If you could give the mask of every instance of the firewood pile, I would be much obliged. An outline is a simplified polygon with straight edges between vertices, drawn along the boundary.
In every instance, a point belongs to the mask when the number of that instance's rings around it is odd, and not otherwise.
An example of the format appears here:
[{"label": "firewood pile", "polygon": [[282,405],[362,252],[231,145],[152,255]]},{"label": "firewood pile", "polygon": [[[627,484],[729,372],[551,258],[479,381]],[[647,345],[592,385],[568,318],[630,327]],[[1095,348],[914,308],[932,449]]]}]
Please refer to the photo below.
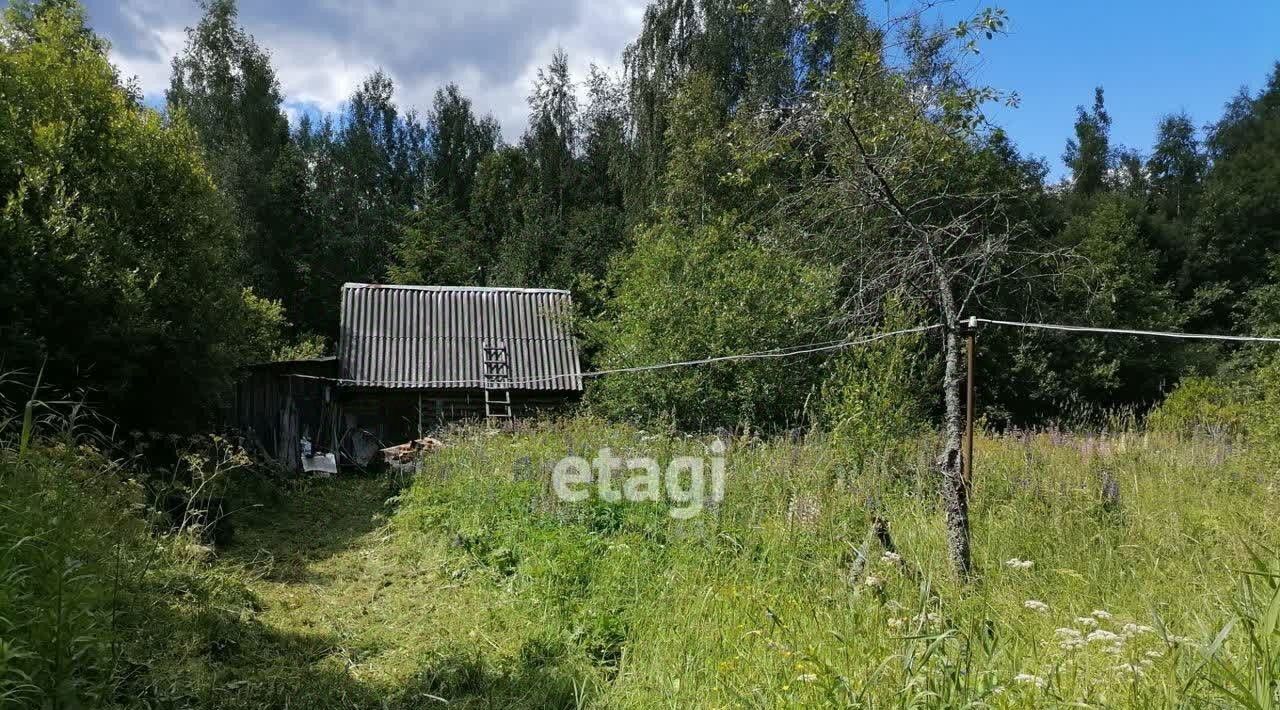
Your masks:
[{"label": "firewood pile", "polygon": [[422,456],[442,449],[445,445],[440,441],[430,437],[424,437],[401,444],[381,449],[384,460],[388,465],[399,470],[413,467]]}]

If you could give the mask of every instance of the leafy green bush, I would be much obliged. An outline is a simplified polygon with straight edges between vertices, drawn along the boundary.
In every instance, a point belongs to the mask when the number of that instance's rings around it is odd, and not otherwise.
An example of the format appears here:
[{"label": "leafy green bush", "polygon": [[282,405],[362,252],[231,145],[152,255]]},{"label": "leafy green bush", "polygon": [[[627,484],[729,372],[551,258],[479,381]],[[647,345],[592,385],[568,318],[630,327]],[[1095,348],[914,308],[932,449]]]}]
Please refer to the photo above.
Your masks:
[{"label": "leafy green bush", "polygon": [[[926,418],[936,385],[928,376],[926,341],[923,336],[916,334],[885,339],[844,351],[832,359],[831,372],[822,388],[822,420],[837,450],[849,453],[853,463],[859,470],[866,464],[868,455],[881,459],[882,463],[898,463],[894,459],[904,443],[909,443],[926,428]],[[892,316],[882,325],[885,330],[910,328],[910,320],[895,306],[888,309]]]},{"label": "leafy green bush", "polygon": [[[726,218],[689,229],[664,221],[639,233],[634,251],[617,265],[612,276],[617,287],[605,322],[598,324],[596,333],[605,344],[600,363],[601,369],[699,358],[808,344],[832,335],[828,324],[833,311],[834,274],[769,244],[766,237]],[[746,424],[762,426],[802,423],[804,406],[818,378],[820,359],[801,356],[617,375],[601,380],[587,395],[599,412],[638,422],[666,417],[677,426],[700,428]]]},{"label": "leafy green bush", "polygon": [[0,19],[0,90],[6,109],[0,116],[0,278],[0,340],[6,345],[5,367],[35,370],[45,363],[46,379],[68,390],[91,387],[106,401],[106,413],[136,426],[162,425],[170,429],[199,424],[226,389],[230,370],[257,352],[271,352],[259,341],[273,339],[280,320],[263,301],[243,292],[238,259],[239,239],[229,206],[210,179],[196,134],[179,113],[164,117],[142,106],[133,90],[121,85],[104,43],[86,28],[83,11],[74,3],[11,3]]},{"label": "leafy green bush", "polygon": [[1177,387],[1147,418],[1147,426],[1152,431],[1188,436],[1207,434],[1236,438],[1245,433],[1250,413],[1253,409],[1240,389],[1227,384],[1220,379],[1201,377],[1187,377],[1182,380]]},{"label": "leafy green bush", "polygon": [[1280,467],[1280,412],[1280,356],[1276,356],[1256,372],[1255,379],[1259,399],[1248,411],[1246,418],[1253,443],[1268,457],[1273,466]]}]

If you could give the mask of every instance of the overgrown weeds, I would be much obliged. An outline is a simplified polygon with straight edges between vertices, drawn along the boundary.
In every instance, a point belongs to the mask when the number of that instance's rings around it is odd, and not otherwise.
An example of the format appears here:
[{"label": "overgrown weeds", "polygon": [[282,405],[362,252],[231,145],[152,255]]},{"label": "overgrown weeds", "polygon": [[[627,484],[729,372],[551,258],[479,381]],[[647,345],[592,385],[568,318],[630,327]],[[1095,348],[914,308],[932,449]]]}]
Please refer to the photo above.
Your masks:
[{"label": "overgrown weeds", "polygon": [[[646,432],[581,418],[498,432],[475,427],[454,430],[406,488],[374,477],[259,485],[260,507],[239,507],[236,539],[213,555],[194,530],[160,534],[147,524],[144,486],[91,448],[44,438],[22,458],[14,448],[0,452],[0,639],[0,696],[13,705],[98,704],[206,707],[273,707],[305,703],[328,707],[515,706],[559,707],[750,706],[1036,707],[1046,704],[1275,706],[1280,588],[1273,551],[1280,542],[1280,500],[1275,479],[1245,447],[1153,434],[1016,433],[979,439],[974,502],[976,584],[959,586],[949,576],[928,456],[895,455],[895,466],[851,465],[846,451],[815,431],[803,443],[749,439],[729,441],[725,499],[687,520],[674,519],[665,502],[561,501],[548,481],[556,460],[609,446],[619,457],[706,455],[712,438]],[[877,546],[876,519],[887,523],[893,549]],[[198,463],[208,472],[217,471],[216,445]]]},{"label": "overgrown weeds", "polygon": [[[510,624],[559,633],[596,680],[593,701],[607,706],[804,704],[948,707],[969,704],[1034,706],[1049,702],[1154,705],[1229,698],[1215,683],[1223,668],[1202,662],[1203,651],[1225,620],[1244,616],[1229,602],[1250,545],[1278,540],[1276,485],[1243,450],[1209,451],[1203,442],[1140,433],[1076,435],[1060,430],[981,439],[974,511],[979,582],[968,589],[954,584],[945,567],[939,518],[926,459],[879,476],[874,465],[850,470],[847,456],[816,434],[802,446],[786,442],[739,442],[731,448],[726,501],[690,521],[672,520],[662,504],[599,501],[565,504],[544,483],[554,460],[607,445],[621,457],[644,452],[660,458],[706,450],[708,439],[652,434],[577,419],[513,436],[474,430],[454,435],[447,450],[430,460],[392,519],[392,540],[448,541],[441,556],[446,576],[463,587],[501,590],[500,615]],[[871,556],[863,576],[849,579],[848,555],[867,531],[873,506],[892,526],[898,552]]]}]

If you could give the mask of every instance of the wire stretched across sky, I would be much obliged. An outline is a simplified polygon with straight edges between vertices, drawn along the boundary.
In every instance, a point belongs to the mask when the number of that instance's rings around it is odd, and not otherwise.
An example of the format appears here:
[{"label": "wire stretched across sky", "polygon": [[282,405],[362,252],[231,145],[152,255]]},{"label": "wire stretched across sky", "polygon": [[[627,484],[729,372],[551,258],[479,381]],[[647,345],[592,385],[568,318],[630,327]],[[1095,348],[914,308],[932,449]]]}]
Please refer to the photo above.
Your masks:
[{"label": "wire stretched across sky", "polygon": [[748,353],[650,365],[602,370],[582,374],[583,378],[623,373],[647,371],[678,367],[699,365],[730,361],[756,359],[768,359],[844,349],[873,342],[895,336],[919,333],[942,327],[941,324],[930,325],[881,333],[858,339],[835,341],[825,344],[815,344]]},{"label": "wire stretched across sky", "polygon": [[998,320],[984,318],[976,318],[976,322],[1005,326],[1073,332],[1129,335],[1183,339],[1280,343],[1280,337],[1227,335],[1143,330],[1052,324]]},{"label": "wire stretched across sky", "polygon": [[[577,374],[582,380],[616,374],[636,373],[737,361],[774,359],[846,349],[897,336],[922,333],[943,327],[942,323],[877,333],[859,338],[838,340],[775,348],[767,350],[671,362],[590,371]],[[1081,333],[1113,334],[1180,339],[1280,343],[1280,337],[1228,335],[1128,329],[1012,321],[976,317],[974,321],[993,325]],[[508,379],[499,382],[505,388],[520,387],[558,381],[576,376],[569,373],[536,378]],[[422,384],[436,387],[458,386],[483,387],[498,384],[480,379],[433,381]],[[328,381],[342,384],[378,386],[376,382],[291,373],[291,377]]]},{"label": "wire stretched across sky", "polygon": [[[734,361],[772,359],[839,350],[863,345],[896,336],[920,333],[943,327],[941,323],[873,334],[859,338],[838,340],[775,348],[767,350],[689,360],[584,372],[576,375],[584,379],[616,374],[642,372]],[[505,379],[501,381],[504,389],[557,381],[575,376],[568,374],[562,374],[537,378]],[[289,377],[335,382],[339,384],[378,386],[378,382],[290,373]],[[482,387],[497,384],[478,379],[447,381],[433,381],[423,384],[435,387],[460,386]]]}]

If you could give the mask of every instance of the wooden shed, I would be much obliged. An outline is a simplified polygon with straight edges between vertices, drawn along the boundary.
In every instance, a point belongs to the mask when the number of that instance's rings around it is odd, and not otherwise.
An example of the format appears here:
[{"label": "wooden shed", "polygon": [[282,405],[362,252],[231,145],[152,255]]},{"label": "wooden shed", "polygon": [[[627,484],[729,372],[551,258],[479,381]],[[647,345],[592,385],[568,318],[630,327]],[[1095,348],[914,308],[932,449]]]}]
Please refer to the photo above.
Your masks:
[{"label": "wooden shed", "polygon": [[578,348],[571,329],[572,303],[567,290],[517,288],[371,285],[344,284],[341,300],[337,358],[266,363],[246,368],[235,393],[238,426],[263,452],[290,468],[300,467],[303,439],[314,450],[336,453],[339,463],[367,464],[379,449],[406,441],[450,421],[485,418],[500,419],[518,418],[579,399],[583,390]]},{"label": "wooden shed", "polygon": [[326,357],[317,359],[280,361],[253,365],[243,368],[236,386],[234,408],[237,426],[250,442],[263,452],[291,470],[301,468],[301,440],[331,442],[337,440],[333,430],[336,424],[337,357]]}]

